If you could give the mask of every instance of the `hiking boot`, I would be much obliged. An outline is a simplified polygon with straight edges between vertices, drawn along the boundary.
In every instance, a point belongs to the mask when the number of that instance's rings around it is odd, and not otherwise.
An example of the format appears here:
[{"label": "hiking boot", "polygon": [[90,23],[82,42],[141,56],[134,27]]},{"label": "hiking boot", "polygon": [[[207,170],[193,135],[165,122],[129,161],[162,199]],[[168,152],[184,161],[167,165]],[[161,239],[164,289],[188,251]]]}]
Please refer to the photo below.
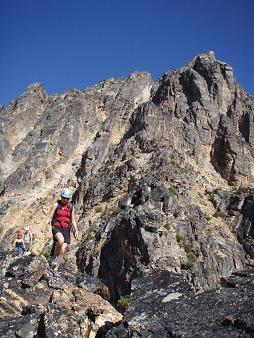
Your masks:
[{"label": "hiking boot", "polygon": [[59,277],[60,275],[60,274],[57,268],[54,268],[53,270],[53,274],[55,277]]},{"label": "hiking boot", "polygon": [[56,268],[57,264],[57,258],[53,258],[51,262],[51,266],[54,270]]}]

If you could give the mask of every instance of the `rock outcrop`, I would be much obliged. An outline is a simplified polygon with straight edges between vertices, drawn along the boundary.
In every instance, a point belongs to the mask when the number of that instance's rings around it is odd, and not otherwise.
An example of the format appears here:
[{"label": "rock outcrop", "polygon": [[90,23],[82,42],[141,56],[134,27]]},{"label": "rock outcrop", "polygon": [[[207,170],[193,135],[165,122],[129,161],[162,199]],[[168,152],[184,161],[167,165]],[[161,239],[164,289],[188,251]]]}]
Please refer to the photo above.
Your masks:
[{"label": "rock outcrop", "polygon": [[[234,81],[231,68],[225,64],[217,61],[212,53],[196,57],[191,63],[179,70],[165,75],[152,89],[150,101],[139,105],[131,117],[129,128],[120,143],[109,152],[107,163],[92,175],[87,174],[87,153],[84,154],[80,174],[82,178],[79,194],[86,213],[93,206],[101,216],[92,228],[95,240],[88,244],[85,240],[77,255],[80,267],[102,279],[117,297],[130,293],[131,279],[139,273],[155,268],[185,273],[198,290],[210,289],[219,285],[220,277],[229,275],[232,271],[243,267],[246,262],[246,254],[235,233],[241,212],[233,219],[213,204],[213,199],[219,187],[230,195],[232,184],[253,186],[252,167],[253,163],[251,138],[246,139],[243,135],[242,120],[244,114],[253,114],[253,100]],[[253,133],[250,124],[248,134]]]},{"label": "rock outcrop", "polygon": [[[47,95],[40,84],[30,85],[23,95],[8,106],[6,111],[0,112],[0,160],[0,221],[3,225],[0,232],[0,250],[11,248],[14,230],[30,225],[35,236],[33,250],[37,253],[48,251],[50,247],[50,232],[45,237],[40,230],[52,203],[56,200],[60,189],[68,185],[73,191],[73,201],[83,239],[73,242],[66,257],[66,264],[75,265],[75,259],[81,274],[77,285],[80,292],[92,292],[102,294],[115,306],[121,297],[128,297],[133,291],[133,285],[145,276],[156,274],[173,278],[181,278],[188,291],[181,304],[192,304],[196,292],[216,289],[221,286],[221,280],[253,264],[254,252],[253,197],[254,191],[254,132],[253,127],[254,99],[237,84],[230,66],[216,59],[213,51],[198,56],[182,68],[166,73],[155,82],[148,73],[133,73],[127,78],[105,80],[83,91],[73,89],[63,94],[52,96]],[[169,331],[162,326],[163,332],[173,336],[182,333],[192,336],[196,334],[186,323],[186,328],[172,327]],[[45,316],[46,322],[61,315],[57,307],[52,306],[49,313]],[[22,284],[29,288],[40,283],[41,276],[34,276]],[[203,294],[196,306],[202,308],[208,293]],[[223,292],[226,306],[230,291],[227,287]],[[252,292],[249,288],[237,290],[244,296]],[[126,318],[131,324],[133,314],[130,309]],[[66,313],[72,310],[67,306]]]},{"label": "rock outcrop", "polygon": [[253,284],[254,278],[254,271],[251,269],[246,271],[242,271],[235,274],[224,280],[224,287],[214,290],[195,295],[191,284],[187,282],[179,275],[166,272],[155,272],[152,274],[144,276],[133,283],[133,292],[129,302],[129,306],[125,317],[125,321],[119,326],[110,330],[106,337],[114,338],[127,337],[125,338],[138,337],[205,337],[210,338],[225,337],[253,337],[254,331],[254,302],[253,298],[254,292]]},{"label": "rock outcrop", "polygon": [[[0,328],[0,333],[1,337],[80,337],[94,337],[104,333],[115,324],[121,321],[122,315],[115,310],[109,303],[100,296],[84,290],[65,278],[63,271],[56,276],[51,270],[47,261],[44,256],[17,256],[13,254],[1,254],[0,261],[1,266],[0,285],[0,294],[1,298],[0,307],[0,315],[1,319]],[[80,278],[77,274],[76,279]]]}]

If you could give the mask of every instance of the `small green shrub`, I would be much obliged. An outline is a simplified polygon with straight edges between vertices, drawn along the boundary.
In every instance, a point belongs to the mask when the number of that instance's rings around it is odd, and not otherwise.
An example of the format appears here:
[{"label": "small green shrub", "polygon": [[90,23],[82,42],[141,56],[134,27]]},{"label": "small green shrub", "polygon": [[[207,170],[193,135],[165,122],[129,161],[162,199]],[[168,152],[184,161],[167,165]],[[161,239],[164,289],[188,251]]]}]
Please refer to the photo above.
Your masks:
[{"label": "small green shrub", "polygon": [[205,217],[207,221],[211,220],[211,216],[206,213],[205,216]]},{"label": "small green shrub", "polygon": [[46,249],[43,249],[40,254],[42,255],[47,259],[51,258],[50,257],[50,251]]},{"label": "small green shrub", "polygon": [[169,186],[168,191],[171,195],[177,195],[177,192],[175,188],[174,187],[170,187]]},{"label": "small green shrub", "polygon": [[184,240],[183,245],[184,249],[187,254],[191,253],[193,249],[191,245],[192,244],[186,243]]},{"label": "small green shrub", "polygon": [[130,301],[129,297],[125,297],[121,296],[120,299],[119,299],[117,304],[121,311],[122,310],[124,313],[127,310],[130,303]]},{"label": "small green shrub", "polygon": [[218,217],[223,218],[225,217],[225,214],[224,213],[220,211],[216,211],[214,214],[215,219],[216,218],[220,218]]},{"label": "small green shrub", "polygon": [[176,235],[176,239],[177,241],[184,249],[188,260],[184,267],[186,269],[191,269],[191,270],[195,267],[196,261],[196,257],[194,253],[193,252],[193,248],[191,244],[187,242],[186,238],[185,236],[180,234],[181,233],[177,233]]},{"label": "small green shrub", "polygon": [[94,239],[93,235],[89,234],[88,234],[85,239],[85,241],[89,241]]},{"label": "small green shrub", "polygon": [[216,205],[215,195],[213,194],[211,194],[208,199],[213,205]]},{"label": "small green shrub", "polygon": [[193,252],[189,252],[187,255],[188,260],[186,264],[186,269],[191,269],[192,271],[195,266],[197,260],[196,257]]},{"label": "small green shrub", "polygon": [[108,207],[107,204],[102,214],[102,216],[106,216],[109,210],[108,211]]},{"label": "small green shrub", "polygon": [[179,244],[180,243],[185,241],[185,236],[180,234],[181,233],[177,232],[176,236],[176,240]]},{"label": "small green shrub", "polygon": [[157,228],[155,227],[146,225],[145,227],[144,225],[144,229],[149,232],[152,233],[156,233],[157,232]]},{"label": "small green shrub", "polygon": [[249,192],[249,188],[247,187],[239,187],[236,192],[237,194],[244,193],[245,193]]},{"label": "small green shrub", "polygon": [[167,223],[163,225],[164,228],[169,231],[171,229],[171,225],[168,223]]},{"label": "small green shrub", "polygon": [[116,214],[116,215],[120,213],[121,211],[122,213],[122,209],[120,207],[116,207],[114,210],[114,214]]},{"label": "small green shrub", "polygon": [[181,165],[177,162],[175,161],[171,161],[171,164],[175,167],[179,169],[181,168]]}]

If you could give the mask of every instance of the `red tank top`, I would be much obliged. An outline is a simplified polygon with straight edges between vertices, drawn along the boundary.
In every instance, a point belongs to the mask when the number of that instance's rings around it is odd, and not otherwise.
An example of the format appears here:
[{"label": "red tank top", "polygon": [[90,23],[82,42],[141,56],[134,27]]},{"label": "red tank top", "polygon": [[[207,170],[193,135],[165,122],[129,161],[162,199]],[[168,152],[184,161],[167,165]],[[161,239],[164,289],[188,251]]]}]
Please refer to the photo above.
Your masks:
[{"label": "red tank top", "polygon": [[63,205],[60,203],[57,208],[55,212],[53,224],[53,226],[57,227],[61,227],[66,228],[70,227],[71,221],[71,216],[72,208],[68,204],[64,205]]}]

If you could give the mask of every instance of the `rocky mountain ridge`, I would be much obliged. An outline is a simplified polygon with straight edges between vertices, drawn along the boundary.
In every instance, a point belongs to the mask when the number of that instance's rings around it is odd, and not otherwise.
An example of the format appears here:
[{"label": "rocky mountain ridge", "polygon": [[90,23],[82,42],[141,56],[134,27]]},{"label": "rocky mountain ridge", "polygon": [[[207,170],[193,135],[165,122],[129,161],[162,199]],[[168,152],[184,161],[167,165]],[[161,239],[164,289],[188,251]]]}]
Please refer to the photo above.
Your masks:
[{"label": "rocky mountain ridge", "polygon": [[1,111],[0,120],[1,163],[0,172],[1,187],[0,210],[2,227],[0,250],[11,248],[14,229],[30,224],[35,236],[34,252],[39,253],[48,251],[51,245],[49,232],[46,237],[39,231],[51,206],[63,186],[70,186],[74,193],[73,199],[80,229],[83,235],[81,241],[72,243],[66,259],[73,267],[77,264],[80,271],[100,279],[109,289],[111,303],[116,304],[121,297],[130,297],[134,283],[142,277],[157,271],[180,274],[198,293],[220,287],[222,278],[227,278],[233,272],[251,265],[254,257],[253,196],[253,155],[253,127],[254,99],[236,83],[231,66],[216,59],[213,51],[198,56],[182,68],[165,74],[154,82],[149,73],[133,73],[127,78],[105,80],[84,91],[72,90],[60,95],[48,96],[40,84],[30,85],[22,96],[10,104],[5,112]]},{"label": "rocky mountain ridge", "polygon": [[[110,328],[115,324],[121,321],[122,315],[113,308],[107,301],[107,287],[100,288],[95,282],[89,284],[85,275],[79,274],[79,280],[77,272],[65,266],[64,272],[62,272],[56,276],[50,267],[45,257],[32,255],[18,257],[12,253],[1,253],[0,267],[1,267],[0,281],[1,291],[0,314],[1,318],[0,327],[0,333],[1,337],[54,337],[58,336],[65,337],[94,337],[102,332],[105,332],[105,328]],[[85,287],[82,282],[86,284]]]}]

